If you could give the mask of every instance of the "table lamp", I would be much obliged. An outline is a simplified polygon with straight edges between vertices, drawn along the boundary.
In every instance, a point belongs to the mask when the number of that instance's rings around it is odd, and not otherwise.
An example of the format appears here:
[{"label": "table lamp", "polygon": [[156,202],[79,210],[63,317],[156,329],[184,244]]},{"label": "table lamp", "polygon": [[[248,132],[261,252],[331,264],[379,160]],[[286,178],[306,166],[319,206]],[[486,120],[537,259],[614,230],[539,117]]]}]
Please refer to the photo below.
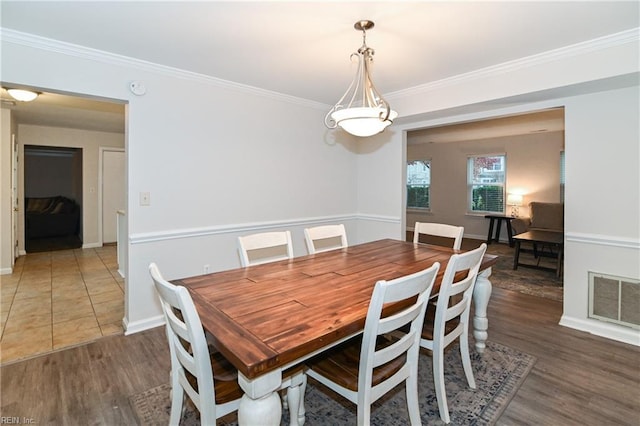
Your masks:
[{"label": "table lamp", "polygon": [[507,200],[506,204],[510,206],[511,206],[511,216],[514,217],[518,217],[519,210],[519,206],[521,206],[523,202],[523,196],[520,194],[509,193],[507,197]]}]

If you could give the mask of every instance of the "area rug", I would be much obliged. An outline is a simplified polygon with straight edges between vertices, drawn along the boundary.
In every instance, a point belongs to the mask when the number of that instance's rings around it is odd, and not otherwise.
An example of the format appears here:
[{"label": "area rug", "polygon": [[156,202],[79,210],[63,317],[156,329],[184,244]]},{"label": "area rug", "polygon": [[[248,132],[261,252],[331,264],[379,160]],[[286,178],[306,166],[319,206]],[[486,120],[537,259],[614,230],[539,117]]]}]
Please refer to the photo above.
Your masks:
[{"label": "area rug", "polygon": [[[492,269],[492,274],[489,278],[493,286],[526,294],[558,301],[563,301],[563,277],[557,277],[555,271],[535,269],[519,266],[517,270],[513,270],[514,249],[505,244],[493,244],[488,246],[487,253],[498,255],[498,260],[496,265]],[[534,258],[532,253],[521,253],[520,258],[521,262],[525,262],[531,264],[535,264],[539,261]],[[553,268],[555,268],[555,259],[541,258],[538,265]]]},{"label": "area rug", "polygon": [[[489,341],[485,352],[482,356],[471,350],[472,362],[477,390],[468,389],[457,345],[452,346],[445,354],[445,380],[452,425],[494,425],[513,397],[535,363],[535,357],[503,345]],[[304,398],[306,411],[306,425],[356,425],[356,407],[310,378]],[[142,426],[167,425],[170,411],[170,384],[164,384],[130,397],[130,403]],[[404,386],[400,385],[372,406],[371,425],[409,425]],[[425,353],[421,353],[419,365],[419,398],[423,425],[445,424],[440,420],[432,376],[432,358]],[[187,426],[199,425],[198,411],[188,405],[180,425]],[[237,417],[235,413],[219,420],[218,425],[237,425]],[[281,424],[288,424],[288,412],[284,410]]]}]

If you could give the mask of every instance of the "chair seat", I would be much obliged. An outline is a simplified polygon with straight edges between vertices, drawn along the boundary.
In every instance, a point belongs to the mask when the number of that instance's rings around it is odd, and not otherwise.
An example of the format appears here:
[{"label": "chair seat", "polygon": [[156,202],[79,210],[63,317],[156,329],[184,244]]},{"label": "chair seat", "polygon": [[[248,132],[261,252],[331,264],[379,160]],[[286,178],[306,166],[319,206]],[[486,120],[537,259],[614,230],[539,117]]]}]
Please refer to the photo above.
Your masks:
[{"label": "chair seat", "polygon": [[[346,342],[307,362],[307,366],[318,373],[345,388],[357,392],[358,388],[358,380],[360,359],[360,355],[362,344],[362,337],[360,336]],[[405,354],[373,370],[372,386],[375,386],[385,380],[392,376],[405,364],[406,356]],[[377,351],[389,345],[395,341],[390,338],[379,338],[376,347]]]},{"label": "chair seat", "polygon": [[[223,404],[237,399],[243,396],[243,392],[238,383],[237,378],[237,371],[233,365],[219,352],[215,348],[210,346],[210,358],[214,380],[216,404]],[[198,391],[197,379],[187,371],[185,371],[188,381],[195,390]]]},{"label": "chair seat", "polygon": [[[421,335],[422,339],[433,340],[433,334],[435,327],[435,314],[436,310],[430,305],[425,316],[425,320],[422,331]],[[458,317],[457,317],[445,323],[445,335],[450,333],[457,327],[460,322]]]}]

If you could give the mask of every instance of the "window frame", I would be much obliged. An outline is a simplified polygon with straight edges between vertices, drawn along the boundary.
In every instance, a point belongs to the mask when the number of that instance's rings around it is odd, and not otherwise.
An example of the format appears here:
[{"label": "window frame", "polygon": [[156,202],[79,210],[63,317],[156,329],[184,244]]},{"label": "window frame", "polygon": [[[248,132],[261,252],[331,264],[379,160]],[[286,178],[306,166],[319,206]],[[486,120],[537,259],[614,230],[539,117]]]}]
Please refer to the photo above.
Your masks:
[{"label": "window frame", "polygon": [[[431,184],[432,170],[432,158],[427,158],[425,159],[421,159],[407,160],[405,167],[406,174],[405,183],[406,198],[405,207],[407,211],[431,212],[431,190],[432,182]],[[429,183],[426,185],[427,189],[427,200],[428,204],[426,207],[422,206],[409,206],[409,189],[410,185],[409,180],[409,171],[408,169],[411,163],[415,163],[418,162],[428,163],[427,167],[429,170]],[[421,186],[419,185],[412,185],[415,186]]]},{"label": "window frame", "polygon": [[[491,214],[498,215],[506,215],[506,191],[507,169],[507,157],[506,153],[499,153],[497,154],[475,154],[467,156],[467,214],[474,215],[487,215]],[[475,160],[479,158],[494,158],[498,157],[502,158],[502,182],[478,182],[474,181],[475,176],[474,169]],[[501,210],[489,210],[485,209],[481,210],[474,210],[474,201],[473,199],[474,189],[480,186],[493,186],[501,188]],[[495,171],[495,162],[489,170],[490,171]]]}]

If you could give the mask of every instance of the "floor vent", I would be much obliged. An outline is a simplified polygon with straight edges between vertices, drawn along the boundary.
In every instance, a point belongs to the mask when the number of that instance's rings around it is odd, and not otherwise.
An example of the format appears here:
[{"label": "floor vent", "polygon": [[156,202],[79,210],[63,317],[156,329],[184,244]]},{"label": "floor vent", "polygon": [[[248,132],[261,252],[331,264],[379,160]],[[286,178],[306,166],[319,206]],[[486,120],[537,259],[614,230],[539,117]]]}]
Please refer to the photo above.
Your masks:
[{"label": "floor vent", "polygon": [[640,280],[597,273],[593,272],[589,272],[589,317],[600,320],[614,323],[640,329]]}]

